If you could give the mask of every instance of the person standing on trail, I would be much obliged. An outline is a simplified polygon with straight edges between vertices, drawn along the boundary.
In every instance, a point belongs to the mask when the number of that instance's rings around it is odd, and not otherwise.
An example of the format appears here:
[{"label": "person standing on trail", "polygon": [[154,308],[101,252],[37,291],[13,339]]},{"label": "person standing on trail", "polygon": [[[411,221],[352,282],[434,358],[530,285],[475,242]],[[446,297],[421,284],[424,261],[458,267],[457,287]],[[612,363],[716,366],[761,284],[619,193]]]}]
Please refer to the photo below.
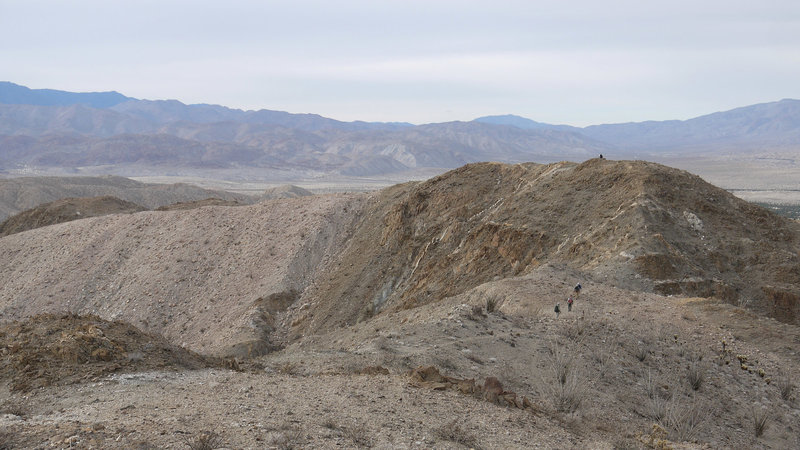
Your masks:
[{"label": "person standing on trail", "polygon": [[574,288],[574,290],[576,298],[578,298],[579,295],[582,288],[581,284],[579,282]]},{"label": "person standing on trail", "polygon": [[567,302],[568,308],[568,312],[571,312],[573,304],[573,300],[572,296],[569,296]]},{"label": "person standing on trail", "polygon": [[554,311],[556,315],[556,318],[558,318],[560,313],[560,305],[558,302],[555,306]]}]

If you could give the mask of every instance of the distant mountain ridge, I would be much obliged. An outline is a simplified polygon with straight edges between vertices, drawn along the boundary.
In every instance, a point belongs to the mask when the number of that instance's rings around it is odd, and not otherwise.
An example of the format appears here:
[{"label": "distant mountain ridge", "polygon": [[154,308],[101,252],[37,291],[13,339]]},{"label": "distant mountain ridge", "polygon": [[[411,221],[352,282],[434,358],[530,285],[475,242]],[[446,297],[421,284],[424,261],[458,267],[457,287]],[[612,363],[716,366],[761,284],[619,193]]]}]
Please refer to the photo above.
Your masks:
[{"label": "distant mountain ridge", "polygon": [[531,161],[543,163],[565,160],[584,160],[602,153],[617,158],[657,160],[665,155],[729,153],[753,155],[773,151],[800,151],[800,101],[789,99],[739,108],[686,120],[594,125],[583,128],[543,123],[515,115],[485,116],[472,121],[413,125],[406,123],[344,122],[314,114],[298,114],[268,110],[246,111],[205,104],[186,105],[176,100],[139,100],[116,93],[76,93],[48,90],[33,90],[4,81],[0,85],[0,174],[34,170],[80,170],[84,174],[103,173],[112,165],[116,174],[165,173],[192,175],[197,169],[262,170],[314,174],[327,173],[354,176],[382,175],[426,168],[449,169],[473,162],[492,161],[512,163]]},{"label": "distant mountain ridge", "polygon": [[107,92],[76,93],[72,92],[48,89],[32,89],[6,81],[0,81],[0,103],[9,104],[17,104],[47,106],[66,106],[78,104],[87,105],[96,108],[108,108],[132,99],[115,91]]}]

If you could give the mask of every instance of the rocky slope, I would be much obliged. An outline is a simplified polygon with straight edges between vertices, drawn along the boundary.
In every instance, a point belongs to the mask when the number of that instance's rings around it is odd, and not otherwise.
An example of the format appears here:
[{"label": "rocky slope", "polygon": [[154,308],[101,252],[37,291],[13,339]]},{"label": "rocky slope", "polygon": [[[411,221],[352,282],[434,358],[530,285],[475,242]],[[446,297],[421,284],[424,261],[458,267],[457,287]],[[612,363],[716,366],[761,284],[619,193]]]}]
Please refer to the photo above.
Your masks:
[{"label": "rocky slope", "polygon": [[249,204],[257,200],[248,196],[224,191],[203,189],[192,185],[179,183],[170,185],[141,183],[124,177],[110,176],[91,177],[75,176],[73,177],[24,177],[0,179],[0,220],[24,210],[31,209],[43,204],[70,197],[95,197],[109,195],[151,209],[183,201],[192,201],[212,198]]},{"label": "rocky slope", "polygon": [[294,336],[322,329],[333,329],[388,310],[406,309],[446,298],[491,280],[528,273],[543,263],[559,263],[612,285],[674,295],[713,296],[732,302],[747,303],[781,320],[797,324],[800,301],[800,224],[743,201],[689,173],[650,163],[594,159],[582,164],[567,163],[507,165],[491,163],[469,165],[422,183],[395,186],[380,192],[365,211],[347,251],[303,296],[301,303],[310,305],[307,310],[293,312]]},{"label": "rocky slope", "polygon": [[111,196],[104,196],[100,197],[80,198],[67,198],[44,204],[32,209],[24,211],[11,217],[0,223],[0,237],[36,228],[79,219],[119,213],[126,214],[145,210],[145,208],[131,202],[127,202]]}]

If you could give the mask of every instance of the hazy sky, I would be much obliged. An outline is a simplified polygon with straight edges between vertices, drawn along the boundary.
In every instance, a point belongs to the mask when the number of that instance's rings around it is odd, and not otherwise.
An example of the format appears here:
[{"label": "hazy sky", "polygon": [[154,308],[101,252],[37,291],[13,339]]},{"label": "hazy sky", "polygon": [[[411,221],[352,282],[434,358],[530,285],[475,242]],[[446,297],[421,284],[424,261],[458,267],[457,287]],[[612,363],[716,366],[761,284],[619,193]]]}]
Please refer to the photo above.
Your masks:
[{"label": "hazy sky", "polygon": [[245,109],[267,109],[316,113],[342,120],[433,122],[472,119],[482,115],[515,113],[542,122],[578,125],[645,120],[682,119],[750,104],[800,97],[800,1],[678,0],[601,1],[597,0],[521,1],[427,0],[226,1],[0,0],[0,79],[32,87],[80,91],[116,90],[132,97],[151,99],[175,98],[185,103],[211,103]]}]

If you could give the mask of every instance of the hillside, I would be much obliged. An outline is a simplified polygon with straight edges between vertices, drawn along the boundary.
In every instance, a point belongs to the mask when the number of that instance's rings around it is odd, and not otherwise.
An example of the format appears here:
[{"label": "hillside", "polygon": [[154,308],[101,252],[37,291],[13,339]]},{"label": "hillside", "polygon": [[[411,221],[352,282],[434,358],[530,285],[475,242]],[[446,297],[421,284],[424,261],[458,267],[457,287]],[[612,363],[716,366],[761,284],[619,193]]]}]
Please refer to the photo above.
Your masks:
[{"label": "hillside", "polygon": [[79,219],[120,213],[125,214],[146,210],[142,206],[110,196],[79,198],[69,198],[43,204],[32,209],[24,211],[11,217],[0,223],[0,237],[36,228]]},{"label": "hillside", "polygon": [[[800,225],[742,201],[688,173],[652,163],[593,159],[581,164],[471,164],[424,182],[400,184],[374,193],[302,196],[243,206],[217,206],[105,216],[54,225],[0,238],[0,338],[0,358],[14,362],[14,371],[0,372],[0,427],[0,445],[28,448],[55,446],[118,448],[179,447],[210,440],[231,448],[296,447],[465,448],[796,448],[800,419],[796,377],[799,334],[797,310]],[[227,368],[180,370],[166,345],[144,346],[154,333],[185,349],[229,357]],[[90,357],[98,349],[116,349],[110,362]],[[571,310],[565,305],[577,281],[584,285]],[[142,351],[143,367],[125,357]],[[90,362],[83,377],[74,357]],[[41,313],[77,313],[65,320]],[[36,388],[14,384],[28,378]]]},{"label": "hillside", "polygon": [[248,196],[221,191],[204,189],[186,184],[145,184],[123,177],[111,176],[89,177],[75,176],[73,177],[24,177],[0,179],[0,221],[24,210],[31,209],[43,204],[70,197],[87,197],[110,196],[151,209],[183,201],[191,201],[215,198],[243,203],[251,203],[256,200]]},{"label": "hillside", "polygon": [[494,279],[526,274],[544,263],[562,264],[592,279],[624,288],[674,295],[716,297],[732,303],[744,302],[786,322],[797,323],[800,305],[799,224],[741,200],[691,174],[651,163],[593,159],[582,164],[571,163],[506,165],[491,163],[469,165],[419,184],[410,183],[383,190],[365,213],[341,262],[332,268],[300,299],[311,306],[307,311],[296,313],[294,335],[320,329],[327,330],[385,311],[409,308],[449,297]]}]

